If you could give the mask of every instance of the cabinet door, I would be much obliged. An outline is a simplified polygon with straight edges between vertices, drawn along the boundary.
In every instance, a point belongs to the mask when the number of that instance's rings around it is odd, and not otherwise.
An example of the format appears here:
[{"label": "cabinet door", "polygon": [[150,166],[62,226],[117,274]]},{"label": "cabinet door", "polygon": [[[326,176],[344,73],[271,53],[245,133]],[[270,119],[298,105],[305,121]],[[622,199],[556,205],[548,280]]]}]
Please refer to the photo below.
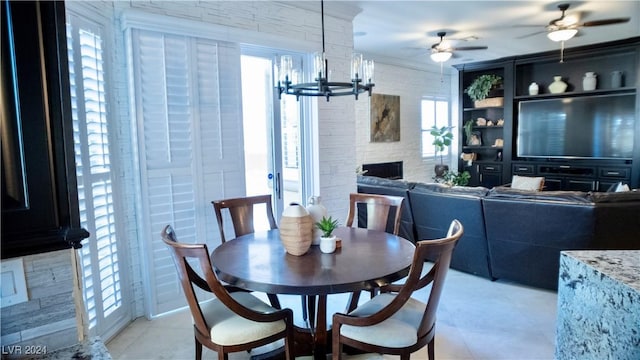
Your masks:
[{"label": "cabinet door", "polygon": [[470,175],[468,186],[480,186],[480,176],[479,165],[475,164],[471,166],[465,166],[463,167],[463,171],[468,171]]},{"label": "cabinet door", "polygon": [[590,191],[594,190],[595,186],[595,182],[593,180],[581,179],[567,179],[565,183],[565,186],[563,190],[582,191]]},{"label": "cabinet door", "polygon": [[608,180],[610,181],[598,181],[597,187],[597,191],[601,192],[605,192],[609,190],[613,185],[616,185],[620,182],[616,181],[612,181]]},{"label": "cabinet door", "polygon": [[2,143],[11,145],[3,150],[2,173],[3,178],[2,217],[2,258],[7,258],[81,246],[80,241],[88,236],[87,232],[80,228],[73,148],[69,87],[66,54],[66,37],[63,2],[51,2],[3,1],[1,25],[2,31],[2,107],[0,115],[2,122]]},{"label": "cabinet door", "polygon": [[553,178],[545,177],[545,181],[543,190],[548,191],[553,191],[562,190],[563,188],[563,180],[559,178]]},{"label": "cabinet door", "polygon": [[479,180],[479,182],[480,186],[484,186],[485,187],[490,188],[504,184],[503,183],[502,179],[502,175],[501,173],[489,172],[482,172],[484,173],[480,173]]}]

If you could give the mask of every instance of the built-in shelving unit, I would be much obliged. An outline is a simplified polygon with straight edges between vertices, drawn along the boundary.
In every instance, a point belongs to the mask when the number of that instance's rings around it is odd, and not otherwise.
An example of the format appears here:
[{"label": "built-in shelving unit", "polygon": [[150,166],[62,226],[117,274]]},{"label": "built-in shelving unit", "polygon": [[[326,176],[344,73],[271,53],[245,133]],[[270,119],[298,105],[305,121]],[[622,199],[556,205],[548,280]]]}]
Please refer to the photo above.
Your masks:
[{"label": "built-in shelving unit", "polygon": [[[458,65],[460,97],[459,124],[460,137],[459,151],[466,154],[475,153],[475,160],[471,162],[460,160],[458,171],[468,171],[472,174],[470,185],[489,187],[509,183],[514,174],[526,176],[545,176],[546,190],[604,191],[618,182],[628,183],[633,188],[640,187],[640,101],[637,95],[637,90],[640,83],[640,37],[625,40],[577,48],[566,49],[564,62],[560,64],[557,51],[533,54],[501,59],[496,61]],[[551,102],[555,99],[579,102],[595,107],[593,113],[599,113],[597,99],[610,99],[605,96],[624,96],[627,102],[635,100],[635,114],[631,115],[635,125],[630,125],[633,140],[625,139],[628,150],[630,142],[633,149],[621,156],[566,156],[562,153],[549,156],[518,156],[518,131],[521,102],[534,103],[538,100]],[[476,108],[464,91],[475,78],[485,73],[503,76],[503,89],[504,105],[500,107]],[[494,126],[473,126],[471,131],[481,137],[481,146],[470,145],[464,130],[464,124],[479,117],[494,121]],[[593,147],[620,140],[606,134],[607,130],[588,128],[586,124],[584,130],[575,125],[575,131],[592,131]],[[596,90],[583,90],[582,79],[586,72],[595,72],[597,76]],[[554,76],[561,76],[567,87],[566,92],[553,94],[547,89],[554,80]],[[622,84],[616,84],[612,76],[613,71],[621,71],[623,75]],[[539,94],[529,95],[529,84],[536,82],[539,88]],[[614,107],[608,114],[599,116],[617,117],[619,111]],[[494,146],[496,139],[503,139],[503,147]],[[499,118],[504,120],[503,127],[495,125]],[[563,144],[555,144],[554,151]],[[570,112],[572,105],[566,105]],[[626,119],[630,117],[627,110]],[[573,129],[565,129],[568,133]]]},{"label": "built-in shelving unit", "polygon": [[[511,106],[509,93],[513,91],[510,82],[510,64],[493,63],[491,67],[471,65],[465,67],[460,78],[460,84],[463,108],[461,112],[460,137],[462,141],[460,148],[460,153],[471,154],[475,159],[470,163],[461,159],[458,172],[467,171],[471,174],[470,185],[475,186],[479,185],[494,186],[503,184],[504,172],[503,161],[506,144],[505,139],[505,131],[509,131],[511,119]],[[503,106],[475,107],[473,101],[463,92],[479,75],[490,74],[497,75],[503,78],[503,87],[495,92],[491,96],[504,98]],[[479,140],[480,144],[476,145],[464,131],[464,124],[470,121],[474,122],[471,130],[475,141]],[[477,124],[479,117],[494,124],[490,126]],[[502,146],[497,145],[495,140],[502,140]],[[497,125],[500,120],[503,125]]]}]

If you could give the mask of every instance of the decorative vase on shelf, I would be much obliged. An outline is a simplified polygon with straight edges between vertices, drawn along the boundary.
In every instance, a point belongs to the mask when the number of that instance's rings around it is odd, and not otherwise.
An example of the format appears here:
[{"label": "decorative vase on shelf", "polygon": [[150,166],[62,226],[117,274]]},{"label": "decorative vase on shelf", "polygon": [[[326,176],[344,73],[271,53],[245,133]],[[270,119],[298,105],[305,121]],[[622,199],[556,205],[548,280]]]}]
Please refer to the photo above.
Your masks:
[{"label": "decorative vase on shelf", "polygon": [[[314,224],[320,221],[323,217],[327,215],[327,210],[321,203],[321,196],[311,196],[308,200],[306,209],[313,219],[314,220]],[[313,229],[313,238],[312,245],[319,245],[322,232],[318,228],[314,226]]]},{"label": "decorative vase on shelf", "polygon": [[538,95],[539,91],[539,87],[537,83],[536,82],[532,82],[529,87],[528,89],[529,93],[529,95]]},{"label": "decorative vase on shelf", "polygon": [[291,203],[288,207],[284,209],[279,226],[280,238],[287,253],[297,256],[304,255],[310,248],[313,238],[313,230],[314,224],[312,218],[304,207],[295,203]]},{"label": "decorative vase on shelf", "polygon": [[622,82],[623,72],[621,71],[613,71],[611,74],[611,87],[614,88],[619,88],[623,86]]},{"label": "decorative vase on shelf", "polygon": [[583,78],[583,90],[586,91],[591,91],[596,89],[597,78],[595,73],[593,72],[586,72]]},{"label": "decorative vase on shelf", "polygon": [[567,84],[563,81],[561,76],[554,76],[554,81],[548,86],[550,93],[556,94],[565,92],[566,88],[567,88]]}]

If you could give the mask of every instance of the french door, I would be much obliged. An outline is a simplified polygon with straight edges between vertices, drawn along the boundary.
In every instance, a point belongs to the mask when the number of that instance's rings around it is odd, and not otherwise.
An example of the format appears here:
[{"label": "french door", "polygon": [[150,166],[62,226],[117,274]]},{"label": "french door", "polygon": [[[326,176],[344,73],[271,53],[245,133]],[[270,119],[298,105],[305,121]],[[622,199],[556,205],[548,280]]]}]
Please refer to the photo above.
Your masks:
[{"label": "french door", "polygon": [[[278,56],[284,53],[269,49],[244,46],[242,50],[242,66],[243,120],[246,191],[247,195],[272,194],[274,205],[274,213],[278,218],[284,207],[293,202],[304,204],[307,197],[308,179],[305,158],[309,127],[304,120],[303,111],[309,100],[297,101],[295,97],[285,95],[280,100],[274,88]],[[298,63],[302,64],[302,55],[292,54]]]}]

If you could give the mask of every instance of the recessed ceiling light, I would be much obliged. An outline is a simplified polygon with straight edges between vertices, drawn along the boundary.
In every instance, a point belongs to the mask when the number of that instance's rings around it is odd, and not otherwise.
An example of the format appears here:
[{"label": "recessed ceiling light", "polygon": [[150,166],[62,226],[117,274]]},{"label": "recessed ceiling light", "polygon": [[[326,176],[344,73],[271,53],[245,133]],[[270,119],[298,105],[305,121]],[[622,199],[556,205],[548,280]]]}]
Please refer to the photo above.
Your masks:
[{"label": "recessed ceiling light", "polygon": [[367,33],[363,31],[357,31],[353,33],[354,38],[355,37],[359,37],[367,35]]}]

